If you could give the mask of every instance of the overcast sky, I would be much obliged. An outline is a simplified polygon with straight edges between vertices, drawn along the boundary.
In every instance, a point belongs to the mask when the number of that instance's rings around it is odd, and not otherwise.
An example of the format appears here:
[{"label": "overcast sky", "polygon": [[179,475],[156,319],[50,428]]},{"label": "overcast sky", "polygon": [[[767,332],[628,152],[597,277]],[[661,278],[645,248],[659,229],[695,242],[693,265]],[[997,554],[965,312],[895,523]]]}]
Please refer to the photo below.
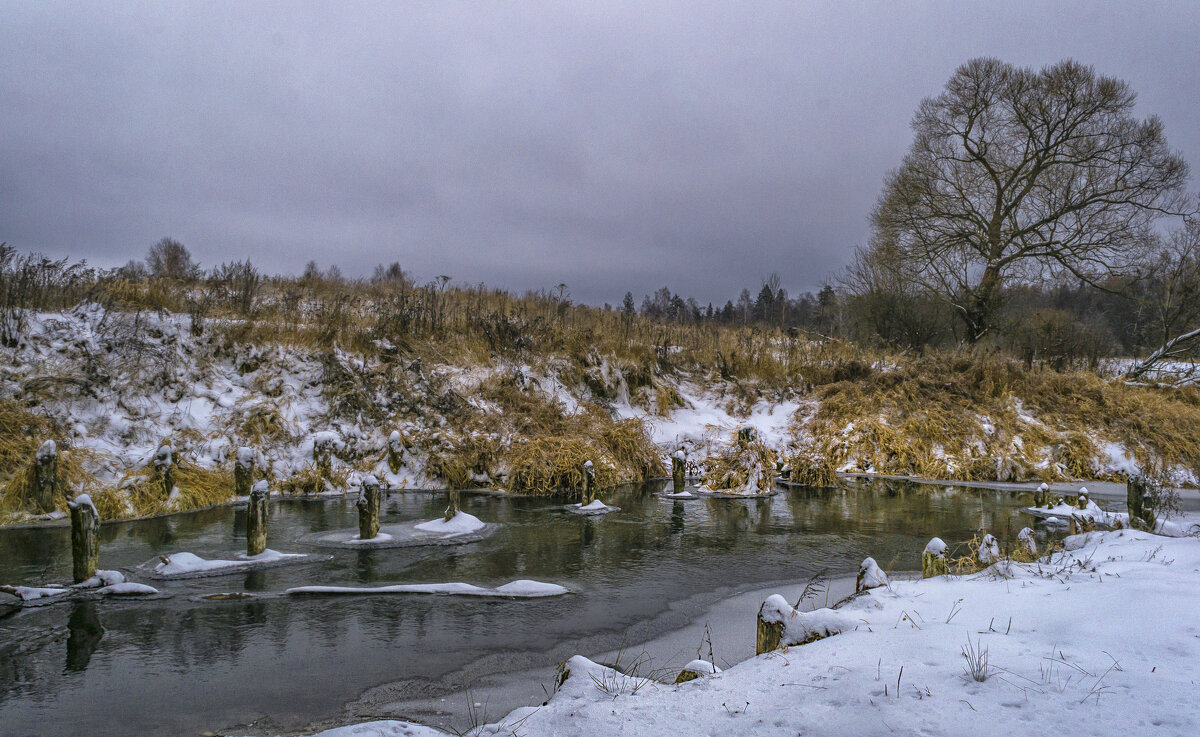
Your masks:
[{"label": "overcast sky", "polygon": [[550,288],[562,281],[578,301],[616,303],[628,289],[638,297],[661,286],[719,304],[776,271],[791,294],[819,288],[868,236],[866,219],[887,170],[897,165],[910,141],[909,121],[920,99],[938,92],[959,63],[983,54],[1038,67],[1070,56],[1130,82],[1139,95],[1137,114],[1161,116],[1171,144],[1200,170],[1200,2],[945,3],[581,2],[83,3],[0,1],[0,240],[21,249],[119,266],[167,234],[184,243],[204,267],[246,257],[270,272],[299,272],[309,259],[363,276],[377,263],[396,261],[422,281],[440,275],[519,290]]}]

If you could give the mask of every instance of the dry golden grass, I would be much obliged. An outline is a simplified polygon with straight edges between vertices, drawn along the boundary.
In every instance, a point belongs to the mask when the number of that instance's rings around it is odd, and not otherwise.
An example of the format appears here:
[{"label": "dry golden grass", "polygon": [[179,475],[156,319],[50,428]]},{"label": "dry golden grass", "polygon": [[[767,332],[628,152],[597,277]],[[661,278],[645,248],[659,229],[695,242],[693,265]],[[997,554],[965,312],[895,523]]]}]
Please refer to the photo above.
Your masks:
[{"label": "dry golden grass", "polygon": [[787,478],[790,482],[812,487],[832,487],[837,485],[838,479],[836,467],[829,457],[808,445],[794,448],[789,453],[785,454],[782,460],[788,471]]},{"label": "dry golden grass", "polygon": [[711,490],[727,490],[745,493],[765,493],[773,491],[776,465],[774,452],[755,435],[749,436],[744,432],[740,432],[734,443],[717,454],[711,455],[704,461],[705,471],[702,483]]},{"label": "dry golden grass", "polygon": [[[84,449],[60,449],[57,464],[57,487],[54,499],[54,509],[66,513],[68,500],[82,493],[93,495],[100,489],[94,478],[85,468],[84,464],[94,458],[96,454]],[[39,513],[33,495],[35,480],[35,463],[31,453],[29,460],[7,481],[0,496],[0,513],[11,515],[23,512]]]},{"label": "dry golden grass", "polygon": [[1028,370],[1007,359],[937,356],[903,361],[891,371],[870,373],[860,380],[838,382],[819,390],[820,407],[805,429],[816,437],[823,452],[838,466],[855,457],[861,470],[936,478],[1013,480],[1097,477],[1101,442],[1119,442],[1145,467],[1182,466],[1200,474],[1200,436],[1187,430],[1200,425],[1200,388],[1166,389],[1131,386],[1087,373],[1062,374],[1042,369]]}]

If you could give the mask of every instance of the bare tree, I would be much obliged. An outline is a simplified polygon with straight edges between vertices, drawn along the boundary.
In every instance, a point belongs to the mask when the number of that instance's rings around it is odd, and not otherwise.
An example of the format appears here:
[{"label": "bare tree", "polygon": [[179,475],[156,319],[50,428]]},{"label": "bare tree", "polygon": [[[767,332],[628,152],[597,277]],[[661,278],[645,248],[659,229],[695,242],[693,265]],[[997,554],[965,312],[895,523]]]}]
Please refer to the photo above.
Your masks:
[{"label": "bare tree", "polygon": [[170,278],[180,280],[189,280],[194,278],[198,275],[199,267],[193,260],[189,251],[183,244],[169,237],[164,237],[149,249],[146,259],[146,265],[151,275],[160,278]]},{"label": "bare tree", "polygon": [[1126,376],[1130,379],[1138,379],[1170,362],[1180,362],[1165,373],[1181,380],[1190,379],[1200,372],[1195,360],[1200,357],[1200,220],[1188,217],[1182,227],[1171,233],[1157,253],[1147,280],[1151,285],[1145,300],[1155,324],[1160,346],[1145,359],[1130,369]]},{"label": "bare tree", "polygon": [[889,175],[872,216],[873,240],[893,246],[923,288],[948,302],[963,322],[967,341],[974,343],[994,329],[1005,286],[1016,281],[1035,282],[1070,275],[1093,285],[1135,263],[1145,236],[1158,216],[1185,212],[1182,190],[1189,170],[1184,160],[1168,148],[1158,117],[1137,120],[1132,116],[1135,94],[1124,81],[1097,75],[1091,67],[1069,60],[1037,71],[986,58],[969,61],[956,71],[941,94],[922,101],[913,120],[914,140],[900,167]]}]

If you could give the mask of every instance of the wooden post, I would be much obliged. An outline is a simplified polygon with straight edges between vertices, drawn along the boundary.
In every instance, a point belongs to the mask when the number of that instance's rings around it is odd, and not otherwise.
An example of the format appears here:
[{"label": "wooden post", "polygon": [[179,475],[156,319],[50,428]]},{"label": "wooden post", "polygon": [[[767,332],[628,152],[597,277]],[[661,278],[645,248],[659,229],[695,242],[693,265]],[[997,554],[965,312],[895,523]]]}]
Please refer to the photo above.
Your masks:
[{"label": "wooden post", "polygon": [[362,489],[357,504],[359,516],[359,539],[364,540],[374,539],[379,533],[379,518],[380,500],[379,485],[377,479],[372,475],[368,475],[362,481]]},{"label": "wooden post", "polygon": [[388,446],[387,462],[390,471],[394,474],[399,472],[403,463],[404,444],[402,434],[398,431],[392,431],[389,437]]},{"label": "wooden post", "polygon": [[167,444],[163,444],[158,450],[155,455],[153,463],[156,473],[157,478],[160,483],[162,490],[162,498],[165,499],[169,498],[174,488],[173,477],[173,453],[171,447]]},{"label": "wooden post", "polygon": [[1042,483],[1034,493],[1034,506],[1037,507],[1048,506],[1049,498],[1049,488],[1046,483]]},{"label": "wooden post", "polygon": [[1086,487],[1081,487],[1076,499],[1076,505],[1081,510],[1086,510],[1089,499],[1088,493]]},{"label": "wooden post", "polygon": [[448,505],[444,514],[444,521],[449,522],[459,513],[460,491],[456,489],[451,489],[448,494]]},{"label": "wooden post", "polygon": [[595,499],[594,476],[594,466],[591,460],[584,462],[582,469],[581,506],[586,506],[592,503]]},{"label": "wooden post", "polygon": [[99,514],[88,495],[81,494],[68,504],[71,520],[71,537],[74,583],[80,583],[96,575],[98,556],[98,540]]},{"label": "wooden post", "polygon": [[1127,478],[1127,505],[1130,527],[1154,530],[1156,512],[1146,503],[1149,496],[1150,484],[1147,478],[1141,475],[1134,475]]},{"label": "wooden post", "polygon": [[672,455],[672,470],[673,492],[677,494],[682,493],[685,489],[685,461],[686,457],[682,448],[681,448]]},{"label": "wooden post", "polygon": [[234,473],[234,496],[239,497],[250,497],[253,481],[253,475],[255,463],[254,453],[251,448],[243,446],[238,448],[235,458]]},{"label": "wooden post", "polygon": [[58,490],[58,453],[56,443],[52,440],[46,440],[35,454],[34,473],[34,498],[40,512],[47,513],[54,511],[55,507],[55,497]]},{"label": "wooden post", "polygon": [[759,611],[757,618],[756,641],[756,656],[779,649],[782,638],[784,627],[784,621],[775,621],[771,622],[765,621],[763,616],[764,602]]},{"label": "wooden post", "polygon": [[255,556],[261,554],[266,550],[266,542],[269,507],[269,488],[267,482],[263,480],[255,484],[249,494],[246,517],[247,525],[247,556]]}]

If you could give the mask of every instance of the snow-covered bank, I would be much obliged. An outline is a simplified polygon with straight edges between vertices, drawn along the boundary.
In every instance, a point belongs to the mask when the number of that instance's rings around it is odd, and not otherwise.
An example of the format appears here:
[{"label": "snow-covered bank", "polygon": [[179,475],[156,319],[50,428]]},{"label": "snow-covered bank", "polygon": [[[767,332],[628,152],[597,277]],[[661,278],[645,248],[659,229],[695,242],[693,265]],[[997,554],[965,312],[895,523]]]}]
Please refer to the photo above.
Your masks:
[{"label": "snow-covered bank", "polygon": [[[1026,732],[1034,725],[1052,725],[1060,735],[1193,734],[1200,726],[1200,711],[1195,704],[1195,685],[1200,676],[1200,540],[1117,531],[1070,538],[1072,550],[1030,565],[1001,564],[975,576],[897,582],[852,601],[840,611],[861,621],[857,629],[807,645],[757,657],[716,675],[676,686],[621,674],[577,656],[566,665],[570,675],[546,706],[519,709],[479,734],[506,734],[517,726],[522,735],[659,735],[671,732],[773,735],[963,734],[984,723],[991,732]],[[975,668],[983,681],[971,676],[963,649],[986,654],[986,665]]]}]

